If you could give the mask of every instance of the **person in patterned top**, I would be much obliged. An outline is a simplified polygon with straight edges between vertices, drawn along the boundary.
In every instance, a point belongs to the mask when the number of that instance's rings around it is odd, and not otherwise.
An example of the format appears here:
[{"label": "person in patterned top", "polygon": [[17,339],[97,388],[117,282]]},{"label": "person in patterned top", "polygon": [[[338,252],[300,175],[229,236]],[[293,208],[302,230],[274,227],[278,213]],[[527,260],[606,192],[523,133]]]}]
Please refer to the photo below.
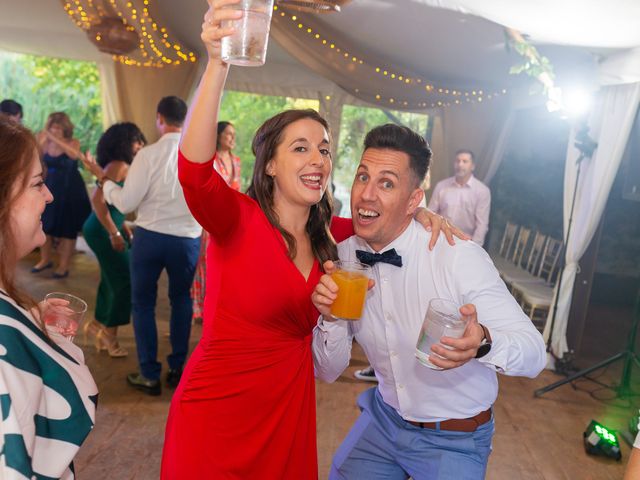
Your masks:
[{"label": "person in patterned top", "polygon": [[73,459],[94,425],[98,391],[95,383],[84,361],[82,351],[58,333],[46,330],[41,319],[40,306],[15,285],[15,269],[18,261],[45,242],[41,219],[45,206],[53,201],[53,196],[44,182],[44,170],[33,134],[17,123],[6,119],[0,119],[0,222],[4,226],[0,231],[0,477],[6,479],[58,478],[68,480],[75,478]]}]

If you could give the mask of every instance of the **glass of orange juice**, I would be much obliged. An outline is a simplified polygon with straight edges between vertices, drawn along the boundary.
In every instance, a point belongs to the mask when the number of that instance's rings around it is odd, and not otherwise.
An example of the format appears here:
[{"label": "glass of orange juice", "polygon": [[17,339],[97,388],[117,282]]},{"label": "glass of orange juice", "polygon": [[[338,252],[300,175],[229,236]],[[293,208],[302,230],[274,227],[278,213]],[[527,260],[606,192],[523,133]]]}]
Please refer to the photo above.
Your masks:
[{"label": "glass of orange juice", "polygon": [[333,317],[345,320],[357,320],[361,317],[368,288],[369,278],[371,267],[356,261],[334,261],[337,270],[330,275],[338,287],[338,295],[331,307],[331,313]]}]

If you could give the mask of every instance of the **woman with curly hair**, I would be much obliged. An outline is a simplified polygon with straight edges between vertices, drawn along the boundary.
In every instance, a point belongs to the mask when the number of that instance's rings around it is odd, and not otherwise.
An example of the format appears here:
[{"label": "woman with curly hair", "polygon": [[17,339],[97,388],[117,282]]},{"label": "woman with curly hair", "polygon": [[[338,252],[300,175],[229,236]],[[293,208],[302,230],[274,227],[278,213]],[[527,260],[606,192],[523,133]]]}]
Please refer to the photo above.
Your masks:
[{"label": "woman with curly hair", "polygon": [[[125,215],[114,206],[105,202],[102,189],[96,188],[91,200],[93,212],[84,224],[83,233],[86,242],[96,255],[100,266],[101,278],[97,293],[95,313],[95,321],[85,323],[85,332],[92,331],[96,336],[96,347],[98,351],[106,349],[111,357],[124,357],[129,353],[119,345],[117,338],[118,327],[129,323],[131,310],[131,286],[129,266],[129,241],[132,235],[124,223]],[[118,123],[106,130],[99,140],[97,147],[97,161],[107,177],[120,185],[124,183],[129,166],[138,150],[147,142],[139,127],[132,123]]]}]

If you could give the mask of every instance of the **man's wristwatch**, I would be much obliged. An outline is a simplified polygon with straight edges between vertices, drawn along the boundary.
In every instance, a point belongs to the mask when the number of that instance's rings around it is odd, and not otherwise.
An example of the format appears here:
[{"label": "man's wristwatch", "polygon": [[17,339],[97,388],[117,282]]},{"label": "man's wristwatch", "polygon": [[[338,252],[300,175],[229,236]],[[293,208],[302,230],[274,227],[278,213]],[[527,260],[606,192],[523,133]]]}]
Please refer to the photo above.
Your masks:
[{"label": "man's wristwatch", "polygon": [[476,353],[475,358],[478,359],[483,357],[489,353],[491,349],[492,344],[492,340],[488,329],[484,325],[480,324],[478,325],[483,329],[484,337],[479,346]]}]

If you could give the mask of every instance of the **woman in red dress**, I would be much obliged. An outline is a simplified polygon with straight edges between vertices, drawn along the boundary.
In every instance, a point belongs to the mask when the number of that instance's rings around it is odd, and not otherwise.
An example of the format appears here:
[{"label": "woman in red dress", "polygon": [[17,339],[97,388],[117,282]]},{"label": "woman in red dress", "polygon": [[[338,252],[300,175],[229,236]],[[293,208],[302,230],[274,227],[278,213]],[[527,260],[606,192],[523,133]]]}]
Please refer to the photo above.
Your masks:
[{"label": "woman in red dress", "polygon": [[[240,158],[234,155],[232,151],[235,147],[235,127],[229,121],[219,121],[217,125],[217,135],[216,154],[214,158],[214,167],[232,189],[239,191],[241,187],[241,165]],[[206,253],[208,249],[209,241],[209,235],[206,230],[202,231],[200,253],[193,282],[191,289],[191,295],[193,306],[193,314],[192,316],[194,323],[201,323],[203,318],[205,293],[206,289]]]},{"label": "woman in red dress", "polygon": [[206,12],[202,36],[210,57],[185,123],[178,163],[180,182],[193,215],[211,236],[207,257],[207,287],[202,338],[192,355],[173,398],[166,429],[161,476],[162,480],[189,479],[314,480],[318,477],[315,418],[315,389],[311,347],[312,332],[318,315],[309,298],[321,275],[322,261],[337,258],[334,238],[339,241],[352,234],[351,219],[335,219],[330,234],[331,198],[327,187],[331,171],[330,138],[326,121],[313,110],[288,110],[268,120],[258,129],[252,144],[256,159],[252,182],[246,196],[232,189],[214,169],[217,114],[229,66],[220,60],[220,38],[231,33],[232,29],[220,27],[220,21],[238,18],[235,11],[223,7],[239,0],[220,0]]},{"label": "woman in red dress", "polygon": [[309,298],[321,274],[321,262],[336,257],[336,246],[328,228],[331,217],[330,193],[325,190],[331,175],[330,139],[327,122],[313,110],[291,110],[275,116],[260,127],[252,143],[256,159],[252,183],[246,196],[232,189],[213,167],[216,144],[217,111],[229,66],[220,60],[219,39],[230,30],[220,28],[220,20],[233,18],[234,10],[215,8],[208,12],[202,35],[210,57],[185,124],[179,159],[179,175],[188,205],[198,222],[210,233],[203,335],[187,366],[173,398],[167,426],[162,466],[162,479],[317,479],[314,378],[310,339],[318,316]]}]

